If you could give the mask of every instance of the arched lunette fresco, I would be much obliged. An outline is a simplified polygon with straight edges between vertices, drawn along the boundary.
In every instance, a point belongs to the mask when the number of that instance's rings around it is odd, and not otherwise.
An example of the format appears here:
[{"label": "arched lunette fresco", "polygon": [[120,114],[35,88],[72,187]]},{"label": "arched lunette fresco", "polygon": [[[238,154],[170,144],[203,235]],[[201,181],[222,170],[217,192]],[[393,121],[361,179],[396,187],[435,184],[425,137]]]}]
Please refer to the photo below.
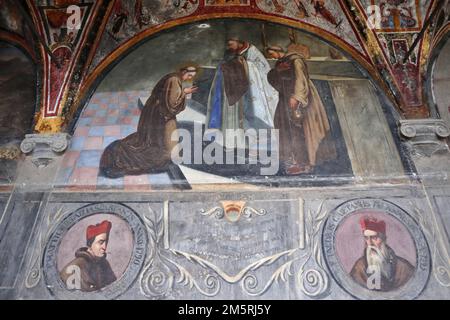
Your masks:
[{"label": "arched lunette fresco", "polygon": [[[177,73],[186,64],[193,63],[200,70],[194,82],[202,87],[195,97],[186,97],[186,105],[177,116],[178,128],[189,131],[195,142],[182,150],[191,150],[182,165],[188,182],[192,185],[204,184],[206,180],[198,181],[199,176],[213,175],[216,183],[229,184],[231,179],[252,184],[270,184],[267,179],[276,173],[286,176],[301,175],[312,183],[316,176],[344,184],[353,176],[372,176],[376,173],[384,177],[403,174],[403,167],[392,136],[395,129],[388,124],[385,117],[394,118],[387,110],[391,105],[379,96],[379,92],[368,74],[348,55],[314,35],[279,24],[253,19],[229,19],[209,19],[211,20],[183,25],[152,36],[117,61],[113,69],[96,80],[102,82],[96,89],[83,110],[77,122],[73,121],[73,140],[67,154],[64,168],[60,181],[61,185],[82,185],[131,187],[136,184],[146,187],[150,185],[160,187],[160,178],[152,176],[166,171],[163,165],[150,165],[159,160],[167,145],[157,147],[154,152],[144,151],[146,159],[137,159],[118,169],[115,164],[129,162],[120,160],[122,155],[139,154],[131,151],[115,152],[113,144],[118,145],[141,134],[144,127],[156,131],[145,136],[162,137],[158,126],[144,110],[152,110],[153,103],[149,96],[167,74]],[[255,164],[231,162],[236,167],[228,167],[230,161],[204,161],[208,156],[207,135],[216,130],[225,134],[227,129],[274,129],[280,131],[280,164],[274,173],[260,173],[264,161]],[[254,56],[248,60],[256,66],[256,60],[264,63],[263,70],[258,70],[259,78],[250,79],[248,83],[270,82],[263,86],[247,90],[239,99],[243,98],[245,117],[232,112],[222,119],[211,121],[212,110],[237,110],[241,107],[228,108],[211,103],[217,88],[217,74],[227,60],[224,56],[230,37],[241,37],[243,42],[253,45]],[[278,45],[288,50],[285,57],[296,53],[288,48],[293,44],[312,51],[301,58],[308,66],[302,67],[319,98],[321,103],[303,102],[307,110],[321,110],[318,117],[306,117],[293,124],[285,119],[289,112],[284,99],[292,93],[284,93],[271,71],[277,71],[281,58],[267,52],[266,58],[262,53],[269,47]],[[265,107],[259,96],[270,97],[273,103]],[[131,148],[153,149],[151,145],[145,147],[139,142]],[[383,146],[377,155],[373,155],[373,145]],[[288,81],[290,86],[303,76],[296,76]],[[237,150],[257,150],[249,144]],[[196,154],[203,159],[192,160],[191,154]],[[204,149],[189,149],[197,143]],[[388,164],[386,159],[392,158],[381,154],[392,155],[393,162]],[[377,132],[373,134],[367,130],[367,125]],[[225,141],[219,146],[231,149]],[[171,182],[166,180],[168,186],[175,180],[169,175]],[[310,125],[303,121],[314,118]],[[147,182],[158,178],[157,184]],[[295,179],[288,184],[303,182]],[[272,183],[281,184],[275,177]],[[303,101],[299,92],[297,101]],[[242,125],[233,120],[240,118]],[[138,128],[142,118],[143,127]]]},{"label": "arched lunette fresco", "polygon": [[[347,43],[343,46],[359,53],[366,61],[362,62],[355,58],[361,65],[368,64],[370,73],[403,117],[408,119],[429,117],[429,108],[425,102],[423,80],[426,70],[425,62],[429,52],[429,37],[421,38],[409,64],[403,63],[400,56],[411,44],[420,31],[421,23],[426,21],[437,1],[415,1],[413,10],[417,16],[413,17],[416,26],[405,33],[403,28],[371,29],[366,11],[374,1],[366,0],[340,0],[328,3],[322,8],[316,5],[317,1],[305,3],[306,13],[301,13],[295,5],[296,1],[277,1],[249,0],[243,5],[232,2],[220,3],[190,0],[173,2],[148,0],[133,2],[123,2],[119,0],[110,2],[102,1],[95,2],[98,6],[89,11],[91,23],[82,26],[83,33],[90,33],[87,39],[76,43],[77,47],[82,48],[82,54],[73,56],[71,60],[64,63],[71,66],[68,70],[62,69],[58,74],[67,76],[70,80],[64,84],[65,96],[50,105],[48,101],[44,101],[35,128],[38,133],[52,133],[67,131],[67,126],[72,122],[74,114],[83,106],[92,91],[91,85],[105,72],[110,63],[119,58],[127,49],[122,46],[132,46],[151,33],[167,29],[174,25],[204,19],[225,18],[229,17],[262,19],[266,21],[277,22],[304,30],[309,30],[341,48],[342,41]],[[27,6],[42,38],[50,48],[55,42],[46,35],[50,30],[45,25],[45,15],[56,10],[64,16],[65,5],[57,2],[52,2],[48,5],[28,1]],[[114,24],[120,22],[120,14],[117,10],[123,10],[126,17],[136,10],[143,10],[139,15],[135,15],[134,20],[125,24],[132,28],[116,39],[111,33]],[[47,68],[50,60],[43,61],[43,69]],[[405,77],[414,80],[405,85]],[[47,79],[55,87],[53,79]],[[393,48],[394,41],[397,46],[397,51]],[[54,93],[50,100],[56,100]],[[47,57],[41,47],[42,55]],[[44,10],[44,15],[37,12]],[[72,70],[76,65],[76,73]],[[97,69],[97,74],[91,73]],[[56,32],[63,32],[63,28]]]},{"label": "arched lunette fresco", "polygon": [[[4,183],[9,184],[15,180],[15,173],[17,164],[20,157],[20,151],[19,146],[25,135],[31,133],[32,124],[34,120],[34,115],[38,110],[36,102],[36,80],[38,73],[38,67],[26,49],[18,43],[13,43],[9,41],[3,41],[0,34],[0,185]],[[20,90],[20,94],[17,94],[17,90]]]}]

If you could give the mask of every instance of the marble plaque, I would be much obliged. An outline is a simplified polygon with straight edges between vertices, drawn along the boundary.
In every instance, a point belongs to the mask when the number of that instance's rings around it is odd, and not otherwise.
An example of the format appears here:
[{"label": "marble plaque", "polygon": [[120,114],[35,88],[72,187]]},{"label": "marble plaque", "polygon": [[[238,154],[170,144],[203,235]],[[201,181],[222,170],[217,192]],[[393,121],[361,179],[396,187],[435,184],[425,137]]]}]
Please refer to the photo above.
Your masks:
[{"label": "marble plaque", "polygon": [[431,268],[431,262],[430,253],[427,241],[419,225],[405,210],[390,202],[378,199],[358,199],[343,203],[332,212],[325,223],[322,237],[323,249],[327,264],[336,282],[352,295],[361,299],[414,299],[420,294],[428,282]]}]

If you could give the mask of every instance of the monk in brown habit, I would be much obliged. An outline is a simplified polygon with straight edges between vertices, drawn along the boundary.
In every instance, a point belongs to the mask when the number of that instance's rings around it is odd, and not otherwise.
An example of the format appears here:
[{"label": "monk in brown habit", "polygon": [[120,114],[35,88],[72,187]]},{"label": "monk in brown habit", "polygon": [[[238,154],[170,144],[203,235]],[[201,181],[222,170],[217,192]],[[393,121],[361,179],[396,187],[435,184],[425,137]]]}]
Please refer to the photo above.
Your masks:
[{"label": "monk in brown habit", "polygon": [[195,67],[187,67],[182,69],[177,73],[172,73],[165,76],[157,83],[153,90],[142,111],[136,132],[121,140],[115,141],[106,148],[100,160],[100,172],[107,177],[114,178],[120,177],[126,175],[138,175],[166,171],[170,169],[172,163],[171,158],[172,149],[179,143],[170,139],[177,128],[176,115],[185,110],[185,103],[186,95],[191,94],[197,91],[197,87],[182,88],[182,82],[192,80],[195,76],[197,71]]},{"label": "monk in brown habit", "polygon": [[330,130],[330,126],[325,109],[319,96],[318,92],[310,78],[304,59],[300,52],[287,52],[279,46],[272,46],[267,49],[267,53],[271,58],[278,59],[275,68],[270,71],[268,75],[269,82],[279,93],[279,100],[275,114],[274,124],[275,129],[279,129],[280,141],[279,140],[280,161],[285,174],[293,175],[310,172],[317,163],[317,156],[320,145]]}]

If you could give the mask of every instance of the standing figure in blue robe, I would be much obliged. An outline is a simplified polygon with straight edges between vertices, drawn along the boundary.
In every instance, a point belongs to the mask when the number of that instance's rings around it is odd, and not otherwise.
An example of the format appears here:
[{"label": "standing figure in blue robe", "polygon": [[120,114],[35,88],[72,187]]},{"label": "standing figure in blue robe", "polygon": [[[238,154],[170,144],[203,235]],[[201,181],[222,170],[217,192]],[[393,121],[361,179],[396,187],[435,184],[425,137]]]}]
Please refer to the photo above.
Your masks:
[{"label": "standing figure in blue robe", "polygon": [[225,147],[230,148],[235,147],[235,141],[227,141],[226,130],[246,129],[273,129],[275,111],[278,101],[278,93],[268,82],[267,75],[271,68],[265,57],[255,46],[236,37],[230,37],[227,42],[226,58],[218,66],[212,85],[208,101],[206,131],[220,130],[225,138]]}]

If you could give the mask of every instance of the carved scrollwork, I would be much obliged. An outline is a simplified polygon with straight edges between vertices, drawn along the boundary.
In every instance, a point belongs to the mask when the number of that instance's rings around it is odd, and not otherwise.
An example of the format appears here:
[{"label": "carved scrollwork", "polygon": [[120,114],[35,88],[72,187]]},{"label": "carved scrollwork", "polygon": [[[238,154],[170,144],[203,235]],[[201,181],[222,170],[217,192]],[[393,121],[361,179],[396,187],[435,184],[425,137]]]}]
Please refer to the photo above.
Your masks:
[{"label": "carved scrollwork", "polygon": [[50,144],[51,150],[58,153],[63,152],[68,148],[68,142],[67,135],[58,135],[54,137]]},{"label": "carved scrollwork", "polygon": [[400,130],[403,136],[407,138],[412,138],[416,136],[417,135],[417,131],[415,127],[411,125],[410,125],[405,124],[400,127]]},{"label": "carved scrollwork", "polygon": [[437,136],[441,138],[446,138],[450,136],[450,130],[446,125],[440,124],[436,126],[435,131]]},{"label": "carved scrollwork", "polygon": [[302,263],[297,275],[297,280],[298,286],[303,293],[313,298],[317,298],[326,293],[329,284],[327,271],[326,273],[322,257],[322,251],[320,243],[320,236],[319,234],[323,224],[328,214],[328,210],[324,210],[324,202],[321,202],[316,212],[308,209],[306,216],[306,243],[308,255],[304,262]]},{"label": "carved scrollwork", "polygon": [[[302,259],[306,257],[306,254],[301,255],[300,257],[297,257],[293,254],[298,254],[299,249],[294,249],[287,255],[295,257],[284,263],[275,271],[267,282],[260,288],[258,277],[255,273],[249,273],[243,278],[241,282],[241,286],[243,290],[247,295],[254,296],[260,296],[266,292],[274,283],[284,282],[288,281],[289,277],[293,276],[292,268],[293,264]],[[265,265],[269,265],[275,262],[280,257],[270,257],[270,263]],[[258,268],[264,265],[259,263]],[[257,268],[253,269],[256,270]]]},{"label": "carved scrollwork", "polygon": [[307,269],[300,273],[299,271],[297,280],[300,288],[304,293],[311,297],[317,297],[321,295],[328,287],[328,277],[326,273],[325,273],[323,269]]},{"label": "carved scrollwork", "polygon": [[[299,248],[293,250],[285,256],[291,257],[287,262],[283,263],[272,275],[268,281],[260,286],[260,281],[255,273],[250,273],[245,276],[241,283],[241,287],[246,294],[253,296],[259,296],[263,294],[275,283],[288,281],[289,277],[296,275],[296,284],[298,289],[304,294],[312,298],[320,298],[326,294],[329,284],[328,276],[323,264],[319,233],[323,223],[328,213],[323,207],[323,201],[316,212],[309,210],[306,215],[307,245],[304,251]],[[273,256],[271,260],[271,264],[280,257]],[[298,266],[297,272],[294,272],[295,266]],[[259,263],[258,268],[262,266],[264,263]],[[267,265],[267,260],[263,262]],[[256,268],[252,268],[253,272]]]},{"label": "carved scrollwork", "polygon": [[[215,297],[220,291],[222,281],[231,284],[239,284],[244,294],[251,296],[260,296],[267,292],[275,283],[286,282],[291,278],[296,280],[297,289],[310,298],[320,298],[326,295],[329,281],[328,275],[323,266],[321,247],[319,243],[319,233],[327,213],[323,208],[322,202],[317,211],[309,210],[306,222],[308,235],[306,248],[300,246],[265,257],[249,264],[234,274],[229,274],[217,265],[197,255],[170,248],[163,246],[164,238],[164,214],[158,214],[149,207],[149,214],[144,218],[154,249],[147,262],[141,276],[141,293],[148,298],[168,297],[174,290],[175,285],[185,286],[190,288],[194,288],[204,296]],[[258,210],[248,206],[242,207],[241,215],[248,218],[254,216],[262,216],[268,213],[266,209]],[[213,216],[221,220],[224,216],[224,210],[220,207],[215,207],[208,210],[201,210],[200,214],[207,216]],[[193,275],[191,270],[180,264],[180,258],[187,262],[200,268],[202,276],[199,280]],[[258,270],[267,267],[276,267],[269,279],[262,278],[265,273],[259,273]]]},{"label": "carved scrollwork", "polygon": [[[159,215],[149,206],[149,214],[144,216],[145,223],[148,233],[150,234],[152,251],[147,260],[140,278],[140,288],[143,295],[149,298],[165,297],[171,293],[175,283],[184,286],[191,288],[195,287],[200,293],[206,296],[213,297],[217,295],[220,290],[220,282],[217,276],[208,273],[203,280],[203,285],[199,284],[188,270],[169,257],[172,252],[163,248],[164,225],[163,218],[163,214]],[[205,265],[201,258],[192,256],[187,258],[202,265]]]},{"label": "carved scrollwork", "polygon": [[174,280],[174,276],[170,269],[156,257],[148,264],[146,266],[143,272],[142,272],[140,280],[141,286],[140,286],[142,294],[147,297],[163,297],[172,289]]},{"label": "carved scrollwork", "polygon": [[262,216],[267,214],[267,210],[263,209],[258,210],[247,206],[242,209],[242,213],[244,217],[249,218],[253,216],[253,215]]},{"label": "carved scrollwork", "polygon": [[27,154],[33,151],[36,145],[36,143],[32,141],[27,140],[23,140],[21,143],[20,148],[23,153]]},{"label": "carved scrollwork", "polygon": [[[219,220],[225,218],[230,211],[238,211],[238,215],[246,218],[250,218],[255,215],[258,216],[263,216],[267,214],[267,209],[256,209],[252,207],[238,204],[234,204],[228,205],[224,204],[222,208],[217,206],[207,210],[202,208],[199,213],[204,216],[213,216]],[[239,221],[239,218],[237,218],[232,221],[235,222]],[[242,204],[246,204],[243,201]]]},{"label": "carved scrollwork", "polygon": [[224,209],[220,207],[214,207],[208,210],[202,209],[200,210],[200,214],[204,216],[209,216],[213,215],[215,218],[219,219],[223,219],[224,217]]},{"label": "carved scrollwork", "polygon": [[160,255],[160,248],[162,244],[164,231],[162,217],[158,216],[150,206],[148,205],[149,215],[144,215],[144,221],[147,231],[150,236],[150,247],[152,251],[149,255],[140,278],[140,286],[142,294],[147,297],[163,297],[172,289],[174,276],[172,272],[163,262]]}]

